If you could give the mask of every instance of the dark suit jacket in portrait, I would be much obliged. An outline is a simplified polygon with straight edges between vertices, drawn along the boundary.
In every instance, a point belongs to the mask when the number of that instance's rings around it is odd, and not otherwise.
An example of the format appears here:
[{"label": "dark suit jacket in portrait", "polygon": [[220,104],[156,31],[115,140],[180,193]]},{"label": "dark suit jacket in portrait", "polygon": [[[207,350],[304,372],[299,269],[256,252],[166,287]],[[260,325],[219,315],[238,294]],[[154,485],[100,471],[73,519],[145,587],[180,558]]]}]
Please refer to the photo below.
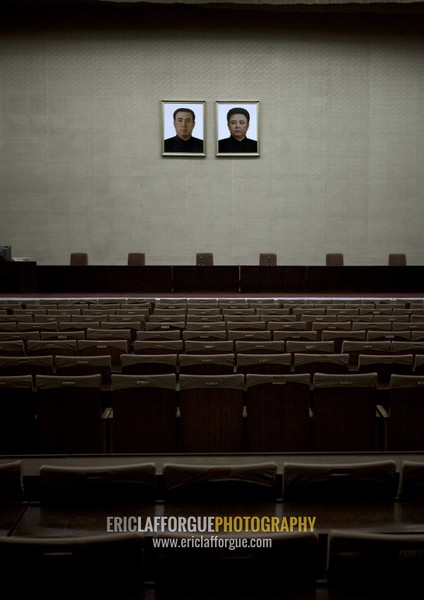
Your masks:
[{"label": "dark suit jacket in portrait", "polygon": [[164,152],[185,153],[203,153],[203,140],[192,136],[188,140],[184,140],[178,136],[174,136],[165,140],[164,145]]},{"label": "dark suit jacket in portrait", "polygon": [[258,153],[258,146],[257,141],[250,139],[246,137],[240,141],[235,139],[234,137],[230,136],[231,137],[219,140],[218,145],[218,153]]}]

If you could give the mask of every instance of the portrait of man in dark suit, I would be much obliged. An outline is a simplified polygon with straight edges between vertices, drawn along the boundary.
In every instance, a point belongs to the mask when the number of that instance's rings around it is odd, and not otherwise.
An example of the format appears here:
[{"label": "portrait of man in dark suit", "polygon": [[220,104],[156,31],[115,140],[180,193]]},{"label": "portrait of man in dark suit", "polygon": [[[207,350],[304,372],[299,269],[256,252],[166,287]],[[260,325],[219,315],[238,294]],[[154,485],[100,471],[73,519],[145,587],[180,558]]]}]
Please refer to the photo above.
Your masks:
[{"label": "portrait of man in dark suit", "polygon": [[204,140],[192,134],[196,126],[196,113],[192,107],[181,104],[175,108],[172,113],[172,125],[176,134],[164,139],[163,148],[163,154],[191,154],[204,155]]},{"label": "portrait of man in dark suit", "polygon": [[[253,135],[248,135],[251,124],[251,111],[243,105],[241,106],[232,106],[227,110],[226,117],[226,127],[229,133],[229,137],[221,137],[218,141],[218,147],[217,151],[218,155],[223,154],[243,154],[258,155],[258,147],[257,132],[253,132]],[[257,126],[256,112],[254,113],[256,126]],[[256,111],[256,105],[253,105],[253,110]],[[223,107],[221,106],[221,113]]]}]

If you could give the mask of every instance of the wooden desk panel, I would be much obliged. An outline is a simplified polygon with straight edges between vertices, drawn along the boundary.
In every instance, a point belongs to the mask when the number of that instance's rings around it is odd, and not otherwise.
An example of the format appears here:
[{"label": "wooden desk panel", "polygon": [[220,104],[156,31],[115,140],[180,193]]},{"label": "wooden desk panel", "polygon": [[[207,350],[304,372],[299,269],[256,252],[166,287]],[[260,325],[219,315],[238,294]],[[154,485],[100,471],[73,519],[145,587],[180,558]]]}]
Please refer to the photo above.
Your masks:
[{"label": "wooden desk panel", "polygon": [[173,292],[228,292],[239,293],[239,266],[173,266]]},{"label": "wooden desk panel", "polygon": [[260,266],[240,266],[240,291],[243,293],[288,293],[292,292],[297,293],[305,293],[307,290],[307,267],[301,266],[268,266],[264,267]]},{"label": "wooden desk panel", "polygon": [[32,261],[0,261],[0,293],[35,293],[37,284],[37,269],[36,262]]},{"label": "wooden desk panel", "polygon": [[172,266],[128,266],[122,265],[114,266],[90,265],[88,266],[39,266],[37,270],[37,292],[42,293],[134,293],[147,293],[151,292],[166,293],[172,293]]}]

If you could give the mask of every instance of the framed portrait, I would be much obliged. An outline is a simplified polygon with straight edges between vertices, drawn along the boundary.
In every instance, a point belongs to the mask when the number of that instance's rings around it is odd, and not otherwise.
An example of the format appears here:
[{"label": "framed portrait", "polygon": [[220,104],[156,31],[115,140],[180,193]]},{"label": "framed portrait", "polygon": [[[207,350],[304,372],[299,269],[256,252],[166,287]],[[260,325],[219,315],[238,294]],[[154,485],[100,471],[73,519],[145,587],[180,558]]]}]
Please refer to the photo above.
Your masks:
[{"label": "framed portrait", "polygon": [[162,156],[176,157],[180,156],[189,157],[197,157],[206,155],[205,148],[205,101],[183,101],[172,100],[161,102],[161,124]]},{"label": "framed portrait", "polygon": [[249,157],[260,155],[259,125],[259,101],[216,101],[216,155],[220,157],[230,156]]}]

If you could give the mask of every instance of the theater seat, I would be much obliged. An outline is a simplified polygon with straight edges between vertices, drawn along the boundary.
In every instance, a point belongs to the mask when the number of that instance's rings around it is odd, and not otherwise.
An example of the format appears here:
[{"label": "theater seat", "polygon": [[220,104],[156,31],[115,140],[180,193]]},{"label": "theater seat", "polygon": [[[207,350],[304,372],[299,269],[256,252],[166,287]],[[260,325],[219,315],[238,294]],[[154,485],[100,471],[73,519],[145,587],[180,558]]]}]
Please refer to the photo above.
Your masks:
[{"label": "theater seat", "polygon": [[13,585],[13,597],[42,597],[51,600],[61,597],[69,600],[79,597],[103,598],[107,599],[143,597],[131,595],[141,593],[144,587],[144,538],[138,533],[115,533],[113,534],[85,535],[78,537],[0,537],[0,560],[4,574]]},{"label": "theater seat", "polygon": [[[220,535],[221,544],[213,544],[217,534],[202,534],[203,539],[210,540],[210,545],[199,548],[194,545],[181,544],[179,540],[188,534],[174,533],[155,534],[155,538],[165,537],[171,539],[173,544],[177,543],[178,547],[155,544],[152,558],[155,589],[160,592],[160,597],[170,600],[180,598],[197,600],[217,598],[231,600],[246,598],[294,598],[305,600],[315,600],[316,596],[315,588],[318,571],[319,542],[317,533],[312,531],[304,532],[297,531],[289,533],[244,533]],[[255,543],[246,547],[242,545],[240,538],[247,540],[254,538]],[[269,545],[259,543],[261,537],[270,541]]]},{"label": "theater seat", "polygon": [[204,253],[197,253],[196,256],[196,265],[199,266],[213,266],[214,262],[213,257],[213,253],[206,252]]},{"label": "theater seat", "polygon": [[163,467],[163,484],[165,501],[174,501],[196,502],[201,501],[222,503],[238,501],[238,502],[267,501],[276,500],[277,494],[277,465],[273,462],[239,465],[197,465],[166,463]]},{"label": "theater seat", "polygon": [[330,588],[345,592],[360,591],[360,598],[391,598],[396,599],[416,597],[416,591],[422,584],[422,576],[424,565],[424,535],[410,532],[399,533],[372,532],[353,530],[331,530],[329,537],[329,552],[327,578]]},{"label": "theater seat", "polygon": [[344,264],[344,257],[343,253],[327,253],[326,256],[326,266],[343,266]]},{"label": "theater seat", "polygon": [[275,253],[260,253],[259,258],[259,265],[262,266],[276,266],[277,264],[277,254]]},{"label": "theater seat", "polygon": [[107,506],[118,503],[127,503],[152,502],[155,497],[155,484],[156,468],[154,463],[136,463],[126,465],[82,467],[42,465],[39,471],[40,499],[42,503],[60,505],[74,506],[78,505]]},{"label": "theater seat", "polygon": [[304,463],[288,462],[283,464],[283,501],[322,501],[369,502],[377,500],[393,501],[396,495],[398,483],[395,460],[378,460],[367,462],[353,462],[339,463],[335,462],[311,463]]},{"label": "theater seat", "polygon": [[406,254],[402,253],[390,253],[388,256],[388,265],[391,266],[405,266],[407,265],[407,261]]},{"label": "theater seat", "polygon": [[145,264],[145,253],[141,253],[133,252],[132,253],[128,253],[128,258],[127,262],[128,266],[144,266]]},{"label": "theater seat", "polygon": [[70,254],[70,265],[73,266],[84,266],[88,265],[88,255],[87,253],[79,252],[74,252]]}]

